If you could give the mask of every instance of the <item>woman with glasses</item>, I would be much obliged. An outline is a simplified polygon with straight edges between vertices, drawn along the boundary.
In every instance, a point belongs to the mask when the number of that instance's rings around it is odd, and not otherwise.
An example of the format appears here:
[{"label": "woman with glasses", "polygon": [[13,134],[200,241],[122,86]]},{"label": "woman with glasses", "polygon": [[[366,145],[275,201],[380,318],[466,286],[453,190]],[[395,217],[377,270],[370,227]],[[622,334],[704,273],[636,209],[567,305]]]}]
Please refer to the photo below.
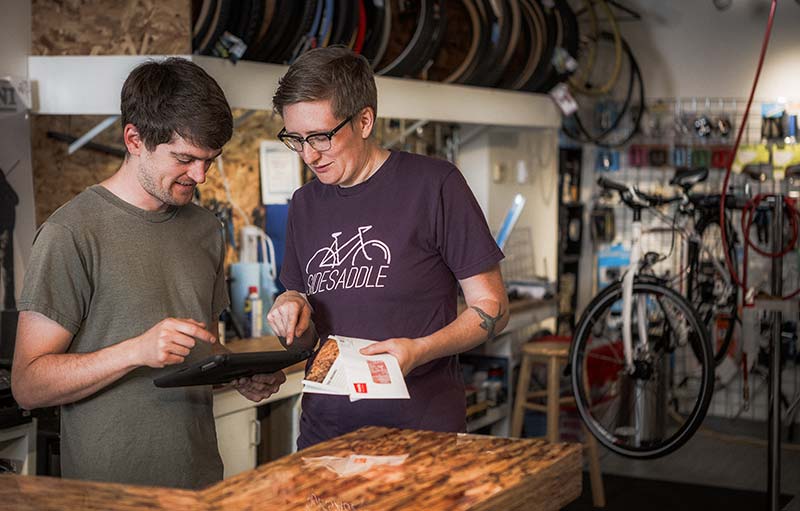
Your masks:
[{"label": "woman with glasses", "polygon": [[[310,348],[317,342],[313,324],[324,343],[331,334],[381,341],[361,351],[366,354],[390,353],[398,359],[411,396],[409,400],[362,400],[350,403],[348,396],[304,394],[298,448],[303,448],[368,425],[443,431],[465,431],[465,393],[457,355],[493,337],[505,327],[508,319],[508,303],[498,264],[503,255],[492,238],[482,212],[459,170],[451,162],[381,148],[372,137],[377,111],[377,92],[373,74],[366,59],[341,46],[310,50],[295,61],[282,78],[273,99],[274,109],[285,121],[278,138],[300,155],[317,178],[296,191],[290,203],[285,254],[280,277],[287,291],[277,298],[267,318],[272,329],[288,343]],[[457,291],[460,284],[468,307],[457,314]]]}]

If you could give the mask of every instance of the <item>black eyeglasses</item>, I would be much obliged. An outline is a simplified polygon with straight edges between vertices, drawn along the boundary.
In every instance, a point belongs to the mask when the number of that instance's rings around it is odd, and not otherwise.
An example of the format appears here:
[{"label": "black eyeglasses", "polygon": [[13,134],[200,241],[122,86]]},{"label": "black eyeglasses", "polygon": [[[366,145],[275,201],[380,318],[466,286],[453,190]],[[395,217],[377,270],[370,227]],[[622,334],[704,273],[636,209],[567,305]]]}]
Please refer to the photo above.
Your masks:
[{"label": "black eyeglasses", "polygon": [[288,148],[296,152],[303,152],[303,142],[307,143],[316,151],[322,152],[331,148],[331,138],[355,116],[351,115],[330,131],[319,133],[312,133],[305,137],[301,137],[296,135],[291,135],[287,133],[285,127],[278,133],[277,138],[283,142]]}]

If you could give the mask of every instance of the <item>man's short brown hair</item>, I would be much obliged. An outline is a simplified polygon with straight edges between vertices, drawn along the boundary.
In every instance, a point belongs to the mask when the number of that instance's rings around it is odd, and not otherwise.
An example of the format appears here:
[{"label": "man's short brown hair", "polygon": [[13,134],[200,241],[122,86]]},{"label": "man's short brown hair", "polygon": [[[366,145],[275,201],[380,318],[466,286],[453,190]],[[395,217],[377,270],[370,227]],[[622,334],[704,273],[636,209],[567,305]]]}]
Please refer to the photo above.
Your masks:
[{"label": "man's short brown hair", "polygon": [[286,73],[279,81],[279,85],[273,99],[273,107],[275,112],[282,116],[285,107],[296,103],[323,100],[331,100],[334,117],[343,119],[356,114],[365,107],[370,107],[377,117],[377,91],[373,72],[366,58],[355,53],[347,47],[337,46],[313,49],[303,54],[291,65]]},{"label": "man's short brown hair", "polygon": [[134,125],[148,150],[153,151],[157,145],[170,142],[176,134],[198,147],[215,150],[223,147],[232,137],[233,123],[231,110],[222,90],[213,78],[197,65],[183,58],[172,57],[162,61],[149,61],[138,66],[130,73],[123,86],[121,94],[121,121],[123,129],[128,124]]}]

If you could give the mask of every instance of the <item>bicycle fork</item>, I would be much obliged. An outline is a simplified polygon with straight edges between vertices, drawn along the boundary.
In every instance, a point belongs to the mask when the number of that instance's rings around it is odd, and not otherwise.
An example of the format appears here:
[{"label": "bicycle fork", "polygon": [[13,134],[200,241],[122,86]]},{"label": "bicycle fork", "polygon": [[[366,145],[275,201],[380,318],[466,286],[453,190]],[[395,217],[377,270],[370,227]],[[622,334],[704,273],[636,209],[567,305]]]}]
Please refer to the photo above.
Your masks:
[{"label": "bicycle fork", "polygon": [[[642,228],[640,218],[635,217],[632,227],[632,242],[630,266],[623,278],[623,301],[622,308],[623,318],[622,333],[626,370],[631,377],[633,406],[629,409],[632,415],[629,419],[631,428],[631,439],[634,445],[640,446],[653,439],[659,438],[663,433],[661,426],[663,419],[658,400],[655,403],[648,399],[646,386],[649,379],[643,375],[644,367],[638,367],[634,359],[634,353],[638,361],[647,361],[649,348],[648,339],[648,324],[647,297],[643,294],[633,297],[634,282],[638,273],[642,254],[640,239]],[[633,313],[636,313],[636,323],[638,339],[635,346],[633,340]],[[655,421],[647,420],[655,417]]]},{"label": "bicycle fork", "polygon": [[635,278],[638,273],[641,256],[641,247],[640,242],[642,226],[640,221],[634,221],[632,228],[633,243],[631,249],[630,264],[628,270],[623,278],[623,304],[622,308],[623,316],[623,344],[626,368],[629,374],[633,374],[636,369],[633,358],[634,350],[632,335],[632,312],[635,305],[636,309],[639,340],[639,349],[647,350],[647,322],[646,297],[638,296],[635,304],[633,302],[633,287]]}]

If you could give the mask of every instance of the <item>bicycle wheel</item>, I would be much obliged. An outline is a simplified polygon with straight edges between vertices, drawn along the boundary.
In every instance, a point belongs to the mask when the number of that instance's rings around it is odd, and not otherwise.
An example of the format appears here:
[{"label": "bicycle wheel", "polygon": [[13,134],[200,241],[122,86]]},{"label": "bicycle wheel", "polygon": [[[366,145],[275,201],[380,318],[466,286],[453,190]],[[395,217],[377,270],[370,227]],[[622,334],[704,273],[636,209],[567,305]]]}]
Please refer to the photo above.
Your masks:
[{"label": "bicycle wheel", "polygon": [[[738,287],[732,280],[727,269],[718,215],[706,215],[701,217],[695,226],[695,230],[701,237],[701,246],[690,242],[688,257],[690,270],[687,285],[687,297],[709,331],[709,338],[713,340],[714,361],[717,366],[724,360],[729,350],[738,317]],[[737,266],[735,233],[729,223],[727,228],[728,254],[736,272]],[[728,324],[721,336],[715,338],[714,333],[722,323]]]},{"label": "bicycle wheel", "polygon": [[704,418],[713,392],[714,366],[706,329],[684,297],[654,280],[643,278],[634,282],[632,332],[634,373],[627,372],[622,341],[622,283],[616,283],[606,288],[589,304],[578,323],[570,354],[572,389],[581,418],[597,440],[613,452],[627,457],[644,459],[661,457],[677,449],[691,437]]}]

